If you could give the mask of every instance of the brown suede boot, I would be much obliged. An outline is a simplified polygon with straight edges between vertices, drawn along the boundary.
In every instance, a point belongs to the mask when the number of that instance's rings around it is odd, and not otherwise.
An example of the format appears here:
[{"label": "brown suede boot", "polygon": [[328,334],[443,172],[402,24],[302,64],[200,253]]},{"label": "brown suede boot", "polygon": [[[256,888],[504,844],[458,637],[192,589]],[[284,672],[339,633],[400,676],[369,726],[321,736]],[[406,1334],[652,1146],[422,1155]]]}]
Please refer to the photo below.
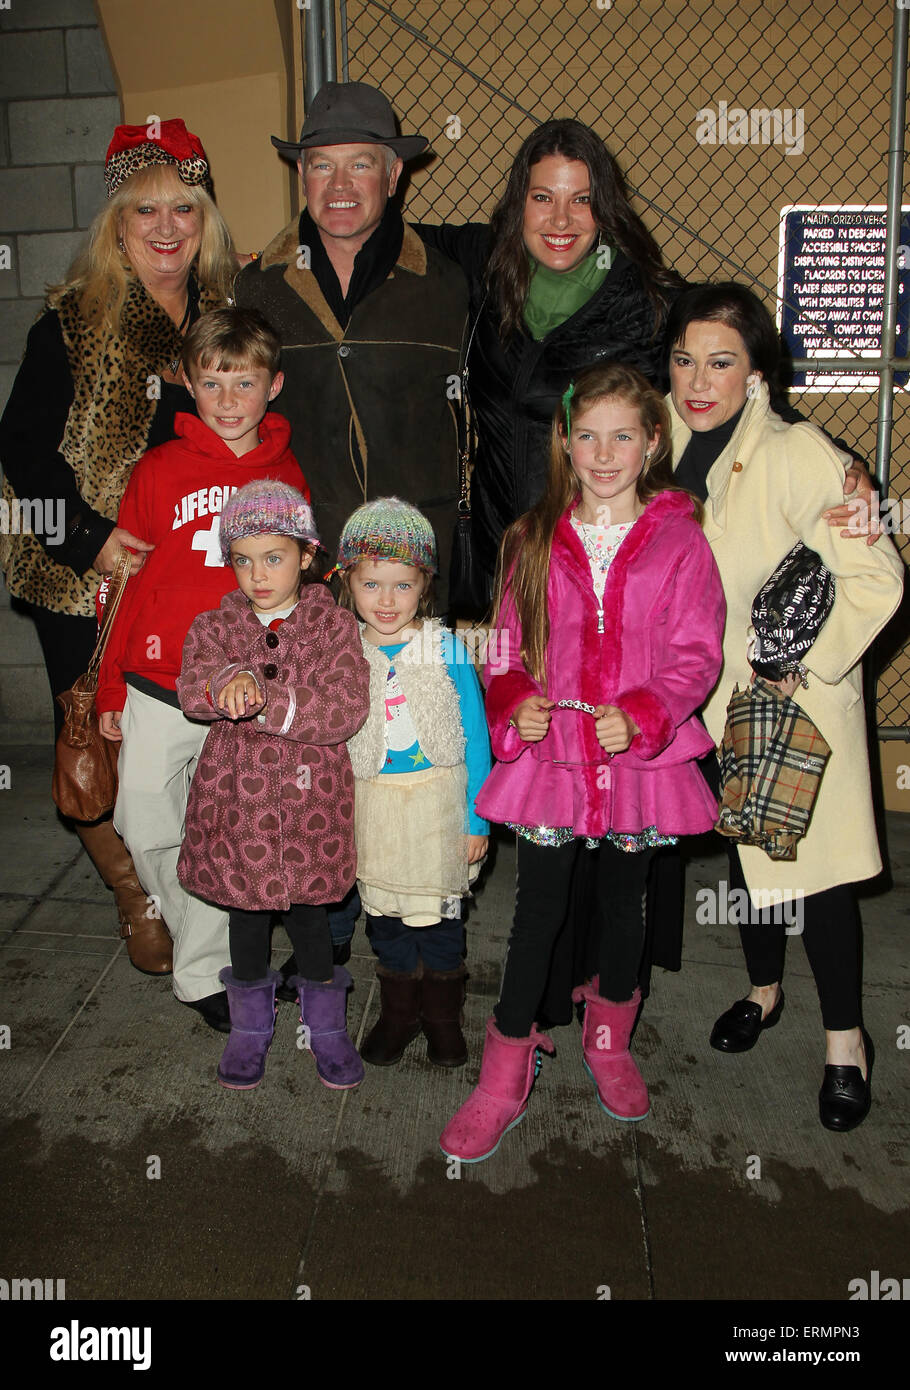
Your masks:
[{"label": "brown suede boot", "polygon": [[419,1005],[421,980],[419,971],[408,973],[394,973],[377,964],[376,970],[380,985],[381,1005],[380,1017],[361,1047],[360,1054],[366,1062],[378,1066],[389,1066],[398,1062],[407,1046],[421,1031]]},{"label": "brown suede boot", "polygon": [[173,943],[165,923],[160,917],[147,915],[154,911],[137,877],[131,857],[110,819],[89,825],[75,822],[74,827],[86,852],[106,885],[113,890],[120,924],[120,936],[126,940],[129,957],[134,967],[146,974],[159,975],[171,974],[173,966]]},{"label": "brown suede boot", "polygon": [[468,1055],[466,1043],[461,1028],[464,993],[465,968],[462,964],[458,969],[446,972],[425,971],[421,982],[420,1005],[420,1018],[423,1031],[427,1039],[427,1058],[434,1065],[452,1068],[464,1065]]}]

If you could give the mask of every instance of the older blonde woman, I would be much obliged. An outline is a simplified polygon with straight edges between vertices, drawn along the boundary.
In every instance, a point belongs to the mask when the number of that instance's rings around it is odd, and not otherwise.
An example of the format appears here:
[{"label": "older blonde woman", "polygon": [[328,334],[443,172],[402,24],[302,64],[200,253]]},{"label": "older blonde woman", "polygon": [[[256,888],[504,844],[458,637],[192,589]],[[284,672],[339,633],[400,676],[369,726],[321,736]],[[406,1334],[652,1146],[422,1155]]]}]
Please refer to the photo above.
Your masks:
[{"label": "older blonde woman", "polygon": [[[201,142],[177,119],[146,126],[117,126],[104,168],[109,201],[93,221],[86,245],[63,282],[49,291],[45,310],[29,334],[25,355],[0,425],[0,450],[6,502],[42,500],[43,532],[0,536],[0,560],[10,591],[35,620],[53,696],[68,688],[88,664],[96,636],[95,598],[100,582],[124,543],[136,552],[132,569],[139,569],[149,545],[114,523],[132,466],[147,449],[171,437],[175,412],[194,408],[178,373],[182,335],[203,310],[225,303],[237,263],[227,228],[212,199],[209,168]],[[132,963],[146,973],[165,974],[171,971],[171,939],[163,923],[150,910],[131,861],[110,820],[74,827],[105,882],[112,887]]]}]

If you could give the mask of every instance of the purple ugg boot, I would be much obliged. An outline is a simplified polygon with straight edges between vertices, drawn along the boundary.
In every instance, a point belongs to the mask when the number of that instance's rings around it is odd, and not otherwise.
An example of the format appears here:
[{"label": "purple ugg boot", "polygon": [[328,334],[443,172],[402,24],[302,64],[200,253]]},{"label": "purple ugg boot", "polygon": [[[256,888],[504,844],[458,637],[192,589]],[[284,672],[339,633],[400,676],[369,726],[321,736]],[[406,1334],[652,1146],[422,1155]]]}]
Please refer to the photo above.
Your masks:
[{"label": "purple ugg boot", "polygon": [[321,983],[308,980],[298,975],[292,977],[289,982],[298,992],[301,1023],[309,1030],[307,1044],[313,1054],[320,1082],[332,1089],[351,1089],[360,1084],[364,1075],[363,1062],[346,1031],[346,992],[353,982],[348,971],[336,964],[331,982]]},{"label": "purple ugg boot", "polygon": [[230,1036],[217,1070],[218,1081],[229,1089],[251,1089],[259,1084],[264,1074],[267,1053],[271,1044],[275,1023],[275,991],[282,978],[277,971],[269,970],[263,979],[252,981],[236,980],[230,967],[225,967],[219,973],[219,979],[225,984],[231,1020]]}]

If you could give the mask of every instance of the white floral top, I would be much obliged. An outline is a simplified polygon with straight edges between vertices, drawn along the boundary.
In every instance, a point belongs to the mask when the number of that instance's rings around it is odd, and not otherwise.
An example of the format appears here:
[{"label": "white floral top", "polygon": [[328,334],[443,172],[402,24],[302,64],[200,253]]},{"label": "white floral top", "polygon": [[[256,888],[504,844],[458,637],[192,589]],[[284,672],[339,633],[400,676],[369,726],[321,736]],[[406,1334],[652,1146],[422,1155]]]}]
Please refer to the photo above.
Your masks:
[{"label": "white floral top", "polygon": [[593,523],[581,522],[572,516],[571,522],[585,550],[590,564],[595,594],[599,606],[602,606],[606,579],[611,564],[624,540],[635,521],[604,526]]}]

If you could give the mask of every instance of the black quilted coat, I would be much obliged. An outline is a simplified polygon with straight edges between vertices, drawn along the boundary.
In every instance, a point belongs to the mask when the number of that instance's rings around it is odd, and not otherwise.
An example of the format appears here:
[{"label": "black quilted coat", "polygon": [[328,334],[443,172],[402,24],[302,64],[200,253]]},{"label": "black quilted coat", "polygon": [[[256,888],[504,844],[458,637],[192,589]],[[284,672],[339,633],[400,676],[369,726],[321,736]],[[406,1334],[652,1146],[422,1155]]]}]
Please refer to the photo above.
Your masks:
[{"label": "black quilted coat", "polygon": [[523,331],[503,346],[499,337],[499,314],[485,291],[483,272],[489,250],[489,229],[484,223],[461,226],[414,227],[426,243],[460,263],[470,284],[470,326],[477,325],[469,357],[469,391],[478,426],[478,444],[472,487],[473,533],[477,562],[492,577],[499,545],[505,527],[539,500],[545,486],[552,416],[566,387],[580,369],[597,361],[617,359],[637,368],[660,389],[665,389],[666,357],[662,331],[656,331],[655,310],[645,291],[638,270],[624,254],[616,253],[612,267],[600,289],[575,314],[539,342]]}]

